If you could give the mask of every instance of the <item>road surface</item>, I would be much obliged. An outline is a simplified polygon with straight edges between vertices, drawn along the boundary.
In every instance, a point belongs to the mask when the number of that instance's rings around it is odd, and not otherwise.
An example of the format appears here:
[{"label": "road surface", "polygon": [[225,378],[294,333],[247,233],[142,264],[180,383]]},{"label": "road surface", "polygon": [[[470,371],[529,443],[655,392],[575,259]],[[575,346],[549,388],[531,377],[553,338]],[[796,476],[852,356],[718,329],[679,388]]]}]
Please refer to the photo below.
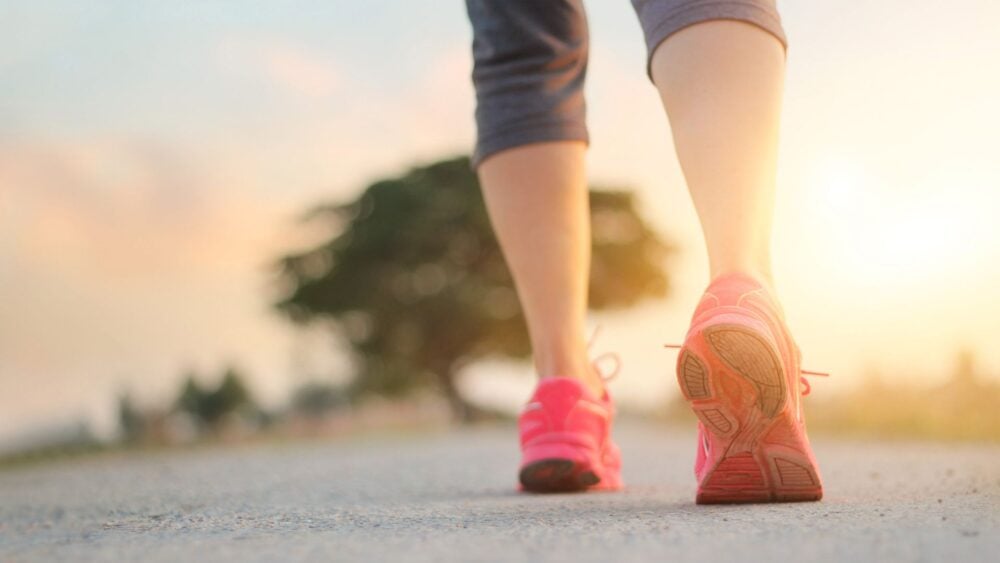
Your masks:
[{"label": "road surface", "polygon": [[1000,446],[856,442],[814,438],[826,486],[825,501],[805,504],[700,507],[693,504],[693,435],[675,428],[623,423],[616,433],[624,453],[625,492],[541,496],[520,494],[513,490],[517,450],[513,428],[492,427],[408,436],[384,436],[318,443],[270,444],[137,454],[123,453],[0,470],[0,561],[215,561],[360,560],[383,561],[726,561],[1000,561]]}]

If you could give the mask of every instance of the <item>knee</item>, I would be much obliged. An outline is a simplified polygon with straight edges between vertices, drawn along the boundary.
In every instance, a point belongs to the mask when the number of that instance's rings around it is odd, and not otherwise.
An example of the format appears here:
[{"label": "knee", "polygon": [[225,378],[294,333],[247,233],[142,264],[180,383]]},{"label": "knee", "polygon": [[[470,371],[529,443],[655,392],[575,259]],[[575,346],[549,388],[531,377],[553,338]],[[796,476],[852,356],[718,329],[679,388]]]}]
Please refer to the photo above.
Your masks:
[{"label": "knee", "polygon": [[650,62],[656,47],[676,31],[700,22],[722,19],[743,21],[757,26],[774,35],[781,44],[783,48],[787,48],[787,41],[775,0],[631,0],[643,30],[647,46],[647,71],[651,77]]},{"label": "knee", "polygon": [[473,55],[474,67],[472,76],[477,98],[476,117],[478,138],[473,164],[502,149],[533,142],[557,140],[587,140],[583,89],[588,59],[588,33],[580,1],[540,3],[535,0],[508,0],[500,2],[474,2],[470,0],[469,7],[474,25]]}]

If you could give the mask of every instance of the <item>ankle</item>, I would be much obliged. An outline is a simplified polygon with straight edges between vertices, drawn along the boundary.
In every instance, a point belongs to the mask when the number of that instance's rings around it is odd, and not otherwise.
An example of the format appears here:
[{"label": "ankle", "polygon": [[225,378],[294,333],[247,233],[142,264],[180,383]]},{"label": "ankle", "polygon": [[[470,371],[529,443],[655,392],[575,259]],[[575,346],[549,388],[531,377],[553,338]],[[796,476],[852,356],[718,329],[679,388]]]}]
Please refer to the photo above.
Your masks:
[{"label": "ankle", "polygon": [[768,290],[775,295],[775,286],[773,277],[770,267],[765,268],[746,266],[740,266],[738,267],[712,268],[710,274],[710,283],[720,277],[728,275],[741,274],[752,278],[758,281]]},{"label": "ankle", "polygon": [[535,365],[540,379],[544,379],[556,377],[566,377],[580,380],[591,392],[596,397],[602,397],[604,393],[604,382],[594,367],[589,361],[584,360],[575,362],[569,361],[549,364],[543,367]]},{"label": "ankle", "polygon": [[534,367],[539,378],[566,377],[580,380],[598,399],[604,395],[604,381],[589,357],[589,349],[582,328],[578,331],[554,331],[547,334],[550,338],[533,338],[532,343]]}]

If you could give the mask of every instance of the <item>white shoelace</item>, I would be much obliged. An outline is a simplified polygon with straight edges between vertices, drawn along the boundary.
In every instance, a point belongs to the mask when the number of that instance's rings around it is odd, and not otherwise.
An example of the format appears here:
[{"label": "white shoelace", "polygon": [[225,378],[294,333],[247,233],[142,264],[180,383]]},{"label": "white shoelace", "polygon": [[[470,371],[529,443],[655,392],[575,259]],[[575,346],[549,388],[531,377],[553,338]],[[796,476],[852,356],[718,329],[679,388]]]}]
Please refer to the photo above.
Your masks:
[{"label": "white shoelace", "polygon": [[[619,374],[622,364],[621,359],[619,354],[615,352],[609,351],[596,356],[591,362],[592,365],[604,382],[608,382],[615,378]],[[606,358],[612,358],[615,362],[615,366],[613,370],[610,374],[605,374],[599,367],[600,362]],[[588,341],[587,348],[588,352],[590,351],[602,326],[597,322]]]}]

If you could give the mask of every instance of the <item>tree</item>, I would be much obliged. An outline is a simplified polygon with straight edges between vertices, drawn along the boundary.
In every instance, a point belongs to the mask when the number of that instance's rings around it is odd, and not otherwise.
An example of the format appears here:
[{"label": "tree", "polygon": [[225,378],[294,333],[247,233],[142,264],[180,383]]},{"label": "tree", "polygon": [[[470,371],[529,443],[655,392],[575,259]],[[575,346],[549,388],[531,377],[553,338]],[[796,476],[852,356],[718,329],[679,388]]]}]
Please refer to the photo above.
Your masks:
[{"label": "tree", "polygon": [[[487,214],[480,187],[467,158],[461,157],[415,168],[402,176],[373,183],[353,202],[315,207],[305,218],[332,226],[334,234],[314,248],[279,259],[279,277],[287,291],[274,305],[296,323],[333,320],[332,326],[348,342],[359,360],[352,386],[352,394],[401,395],[420,387],[435,386],[447,397],[457,418],[468,421],[477,413],[459,394],[454,377],[464,365],[486,356],[530,357],[530,342],[513,283]],[[662,266],[670,249],[636,212],[634,194],[628,190],[590,190],[593,248],[589,305],[597,309],[627,308],[643,298],[666,296],[668,281]]]},{"label": "tree", "polygon": [[201,388],[197,381],[197,376],[192,373],[188,373],[185,378],[177,399],[175,400],[174,407],[176,411],[187,413],[195,421],[200,425],[203,424],[203,413],[207,392]]},{"label": "tree", "polygon": [[128,393],[124,393],[119,396],[118,407],[118,415],[119,427],[122,441],[130,444],[138,442],[142,439],[146,429],[143,413],[136,408],[131,397]]},{"label": "tree", "polygon": [[226,415],[232,413],[256,411],[256,407],[252,397],[245,385],[241,376],[233,367],[226,369],[218,387],[210,390],[199,386],[195,374],[189,374],[186,378],[179,395],[175,402],[175,409],[188,414],[203,427],[215,428]]},{"label": "tree", "polygon": [[347,405],[347,395],[341,387],[332,384],[319,381],[309,381],[297,388],[293,393],[291,401],[291,407],[294,412],[311,417],[320,417],[329,412]]},{"label": "tree", "polygon": [[243,381],[242,377],[235,368],[230,367],[225,370],[221,383],[214,393],[210,396],[212,409],[209,415],[211,421],[216,422],[229,413],[256,411],[256,407],[249,391]]}]

